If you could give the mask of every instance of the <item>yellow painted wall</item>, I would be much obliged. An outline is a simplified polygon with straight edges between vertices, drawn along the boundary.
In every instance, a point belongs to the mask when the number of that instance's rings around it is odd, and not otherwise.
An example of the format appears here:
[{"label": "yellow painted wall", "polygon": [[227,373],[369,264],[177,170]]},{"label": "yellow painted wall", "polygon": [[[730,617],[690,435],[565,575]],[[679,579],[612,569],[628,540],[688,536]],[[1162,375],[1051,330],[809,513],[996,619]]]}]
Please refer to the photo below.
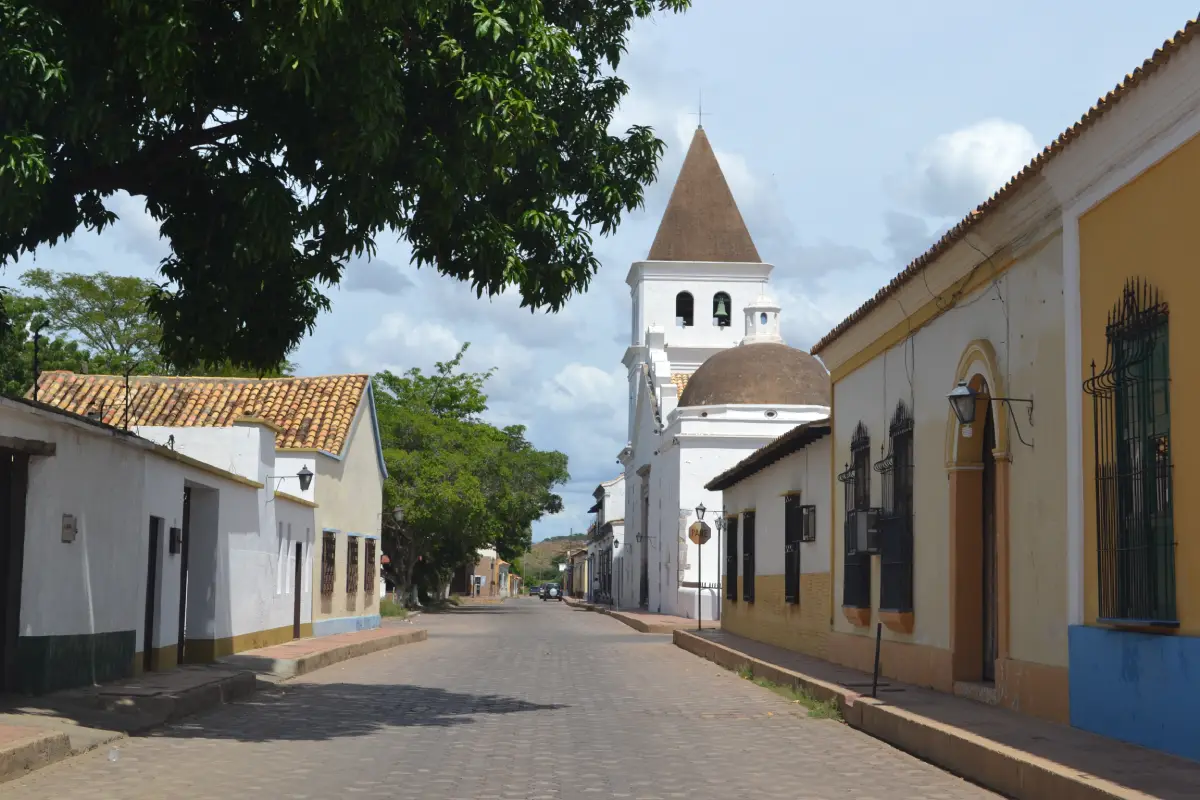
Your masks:
[{"label": "yellow painted wall", "polygon": [[749,603],[742,600],[743,576],[738,578],[738,600],[723,599],[721,625],[723,630],[755,640],[826,659],[826,641],[829,633],[828,606],[831,583],[829,572],[819,573],[806,573],[801,575],[801,603],[792,605],[784,600],[784,575],[757,575],[755,581],[755,602]]},{"label": "yellow painted wall", "polygon": [[[1056,233],[981,266],[975,280],[979,287],[957,299],[957,307],[938,314],[907,341],[907,325],[862,337],[875,342],[834,371],[834,474],[848,463],[850,437],[860,419],[870,431],[872,463],[882,458],[880,446],[887,446],[888,424],[900,398],[910,404],[914,417],[915,508],[914,629],[909,635],[884,628],[885,639],[946,651],[952,647],[949,607],[950,494],[947,470],[957,432],[945,395],[955,386],[960,359],[973,341],[989,342],[996,356],[996,372],[988,381],[1006,397],[1035,399],[1034,427],[1030,426],[1024,405],[1013,406],[1022,436],[1035,447],[1025,447],[1013,435],[1006,450],[1012,455],[1009,536],[1010,659],[1063,667],[1067,665],[1065,469],[1066,447],[1063,423],[1065,351],[1062,294],[1062,239]],[[844,487],[831,476],[833,511],[833,627],[837,633],[872,636],[878,613],[874,611],[870,627],[853,626],[842,614]],[[872,608],[879,608],[879,558],[872,558]],[[872,506],[882,504],[881,475],[870,471]],[[994,405],[996,415],[1009,413],[1003,404]],[[978,362],[967,370],[973,374],[984,368]],[[915,319],[922,315],[921,309],[908,309]],[[982,435],[982,424],[976,424],[975,435]]]},{"label": "yellow painted wall", "polygon": [[[1200,415],[1187,413],[1200,395],[1200,373],[1192,362],[1194,342],[1200,341],[1200,271],[1196,266],[1200,204],[1200,138],[1194,138],[1091,210],[1079,219],[1082,364],[1087,378],[1092,360],[1102,369],[1106,359],[1106,317],[1118,301],[1128,277],[1141,277],[1156,286],[1169,307],[1171,428],[1171,450],[1174,467],[1177,607],[1182,634],[1200,635],[1200,541],[1191,522],[1200,510],[1200,495],[1190,490],[1200,478]],[[1092,398],[1083,395],[1083,419],[1085,622],[1095,624],[1098,609],[1093,422]]]},{"label": "yellow painted wall", "polygon": [[[361,405],[341,462],[318,454],[315,461],[318,474],[315,484],[317,532],[313,548],[312,577],[314,591],[313,620],[378,614],[383,582],[377,573],[373,592],[369,594],[363,591],[366,562],[365,534],[379,535],[382,521],[382,482],[368,404],[364,401]],[[337,537],[334,593],[328,596],[320,595],[322,531],[327,528],[339,531]],[[346,592],[347,535],[358,535],[359,561],[359,578],[356,592]],[[376,567],[378,571],[382,555],[377,542]]]}]

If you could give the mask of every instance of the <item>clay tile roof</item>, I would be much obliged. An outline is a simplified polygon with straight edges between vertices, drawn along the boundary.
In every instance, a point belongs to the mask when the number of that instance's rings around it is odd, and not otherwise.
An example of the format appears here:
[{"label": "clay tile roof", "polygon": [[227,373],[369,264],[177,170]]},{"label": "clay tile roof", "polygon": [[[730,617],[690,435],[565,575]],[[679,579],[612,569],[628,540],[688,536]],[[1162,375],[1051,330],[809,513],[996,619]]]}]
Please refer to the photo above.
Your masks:
[{"label": "clay tile roof", "polygon": [[[318,449],[340,456],[346,443],[355,414],[368,386],[368,375],[341,375],[269,379],[186,377],[130,376],[129,426],[201,427],[227,427],[244,418],[259,418],[277,427],[276,444],[277,449]],[[109,375],[84,375],[63,371],[53,371],[40,374],[38,401],[81,415],[98,412],[105,423],[123,426],[125,411],[124,377]]]},{"label": "clay tile roof", "polygon": [[1060,135],[999,190],[965,217],[928,250],[912,262],[885,286],[812,347],[812,353],[817,354],[921,272],[941,255],[962,239],[990,213],[1012,197],[1031,180],[1040,174],[1049,162],[1093,125],[1122,99],[1167,63],[1172,56],[1200,33],[1200,21],[1193,19],[1159,48],[1136,69],[1104,96],[1073,125]]},{"label": "clay tile roof", "polygon": [[673,373],[671,376],[671,382],[677,387],[679,395],[682,395],[688,383],[691,374],[683,373]]},{"label": "clay tile roof", "polygon": [[691,377],[679,400],[679,407],[723,405],[830,405],[830,375],[817,359],[805,352],[783,344],[767,342],[742,345],[723,350],[708,358]]},{"label": "clay tile roof", "polygon": [[665,261],[761,263],[761,260],[703,129],[697,128],[649,253],[648,260]]},{"label": "clay tile roof", "polygon": [[711,480],[704,488],[710,491],[722,491],[761,471],[785,457],[801,450],[808,445],[831,433],[831,426],[828,417],[800,425],[755,451],[732,467]]}]

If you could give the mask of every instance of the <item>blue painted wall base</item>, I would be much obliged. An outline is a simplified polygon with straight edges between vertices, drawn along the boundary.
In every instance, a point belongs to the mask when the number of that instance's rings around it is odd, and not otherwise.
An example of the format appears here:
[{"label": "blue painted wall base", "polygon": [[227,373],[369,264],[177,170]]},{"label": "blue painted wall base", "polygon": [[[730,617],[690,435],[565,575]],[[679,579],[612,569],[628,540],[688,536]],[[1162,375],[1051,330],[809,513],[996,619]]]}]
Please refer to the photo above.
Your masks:
[{"label": "blue painted wall base", "polygon": [[1069,626],[1069,675],[1071,724],[1081,729],[1192,759],[1200,760],[1200,638],[1194,637],[1146,634],[1083,626]]},{"label": "blue painted wall base", "polygon": [[350,617],[326,619],[314,621],[313,626],[313,635],[316,637],[380,628],[382,618],[378,615],[367,615],[369,616]]}]

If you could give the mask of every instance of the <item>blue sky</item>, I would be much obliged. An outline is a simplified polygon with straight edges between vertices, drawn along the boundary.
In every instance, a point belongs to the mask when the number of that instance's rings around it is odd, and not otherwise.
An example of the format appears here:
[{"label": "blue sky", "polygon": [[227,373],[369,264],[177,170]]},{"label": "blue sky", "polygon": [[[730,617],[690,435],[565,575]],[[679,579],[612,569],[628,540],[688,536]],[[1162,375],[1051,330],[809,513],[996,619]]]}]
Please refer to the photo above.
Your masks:
[{"label": "blue sky", "polygon": [[[493,422],[527,424],[535,444],[568,453],[574,481],[565,489],[566,511],[537,525],[535,539],[586,528],[594,486],[618,474],[616,455],[624,444],[627,384],[619,361],[628,342],[629,297],[623,280],[631,262],[645,257],[693,129],[698,92],[703,91],[706,129],[763,259],[775,264],[775,291],[784,307],[784,332],[791,345],[807,348],[1080,116],[1196,13],[1196,6],[1177,0],[1138,4],[1100,0],[1047,3],[1032,0],[805,3],[792,0],[698,0],[689,14],[654,18],[636,27],[620,73],[632,87],[617,124],[651,124],[669,146],[656,184],[649,189],[646,209],[630,216],[615,235],[596,244],[604,267],[587,295],[576,298],[557,316],[522,311],[514,297],[478,301],[468,287],[410,267],[405,244],[381,238],[377,260],[352,264],[315,332],[294,354],[303,374],[428,368],[470,341],[469,367],[499,369],[491,384]],[[49,269],[153,276],[165,249],[139,201],[118,196],[114,208],[123,220],[101,236],[85,234],[25,259],[2,277],[6,286],[34,262]]]}]

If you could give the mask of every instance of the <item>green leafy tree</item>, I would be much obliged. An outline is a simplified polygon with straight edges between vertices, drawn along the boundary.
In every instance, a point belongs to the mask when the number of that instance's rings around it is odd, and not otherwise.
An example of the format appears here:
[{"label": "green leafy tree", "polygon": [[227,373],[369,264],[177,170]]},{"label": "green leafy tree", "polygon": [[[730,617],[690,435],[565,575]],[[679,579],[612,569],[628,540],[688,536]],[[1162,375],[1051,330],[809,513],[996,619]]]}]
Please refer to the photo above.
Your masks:
[{"label": "green leafy tree", "polygon": [[[34,342],[28,331],[29,322],[38,315],[36,304],[29,298],[13,295],[8,297],[6,304],[8,318],[0,322],[0,393],[10,396],[23,396],[32,386],[33,378]],[[38,345],[38,362],[40,371],[61,370],[81,371],[88,362],[88,353],[74,341],[48,334],[44,327]]]},{"label": "green leafy tree", "polygon": [[491,372],[471,373],[460,370],[466,346],[451,361],[438,363],[432,375],[413,369],[401,376],[386,372],[374,376],[377,410],[389,476],[384,489],[385,509],[402,508],[404,521],[398,524],[386,513],[383,545],[392,563],[392,577],[400,587],[410,588],[417,567],[434,582],[446,580],[455,568],[472,560],[479,547],[494,546],[507,561],[528,549],[534,521],[562,509],[562,500],[553,490],[568,479],[566,456],[560,453],[539,451],[526,440],[520,425],[500,430],[481,419],[488,406],[484,386]]},{"label": "green leafy tree", "polygon": [[283,359],[329,305],[321,289],[337,283],[350,257],[374,254],[376,236],[391,232],[410,242],[414,261],[471,284],[481,296],[515,285],[528,306],[556,310],[575,292],[585,290],[598,267],[591,232],[611,233],[625,213],[642,205],[644,186],[654,179],[663,144],[646,126],[610,134],[613,116],[628,87],[616,74],[632,22],[661,10],[684,12],[691,0],[236,0],[184,3],[173,0],[0,0],[0,264],[83,230],[101,231],[117,219],[106,200],[119,190],[142,199],[171,247],[151,306],[164,328],[163,349],[172,364],[232,361],[268,369]]},{"label": "green leafy tree", "polygon": [[161,347],[162,331],[158,321],[150,313],[148,305],[156,286],[148,280],[130,276],[117,276],[102,272],[92,274],[58,273],[33,268],[20,277],[21,285],[35,293],[22,299],[24,303],[49,320],[48,330],[78,342],[90,355],[90,370],[95,373],[120,374],[187,374],[232,377],[240,376],[271,377],[292,373],[294,366],[287,362],[265,371],[240,367],[227,359],[215,364],[198,364],[187,370],[178,370],[163,360]]}]

